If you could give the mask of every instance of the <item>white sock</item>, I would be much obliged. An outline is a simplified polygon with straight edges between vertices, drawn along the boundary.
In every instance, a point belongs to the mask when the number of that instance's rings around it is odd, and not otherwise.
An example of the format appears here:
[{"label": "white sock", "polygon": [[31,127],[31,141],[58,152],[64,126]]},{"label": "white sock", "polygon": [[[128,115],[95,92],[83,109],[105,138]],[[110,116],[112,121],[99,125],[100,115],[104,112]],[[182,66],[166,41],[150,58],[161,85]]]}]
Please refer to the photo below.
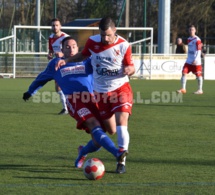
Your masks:
[{"label": "white sock", "polygon": [[[126,126],[119,126],[115,127],[117,128],[117,139],[119,148],[123,148],[124,150],[128,150],[128,149],[130,138],[128,130],[128,127]],[[123,159],[125,160],[121,163],[125,165],[126,158]]]},{"label": "white sock", "polygon": [[186,81],[186,76],[183,75],[181,78],[182,89],[186,89],[186,85],[187,79]]},{"label": "white sock", "polygon": [[61,91],[63,90],[59,91],[58,92],[59,96],[60,94],[60,99],[64,109],[67,110],[66,101],[66,99],[64,93]]},{"label": "white sock", "polygon": [[198,90],[202,91],[203,81],[203,80],[202,76],[200,76],[196,79],[198,79]]}]

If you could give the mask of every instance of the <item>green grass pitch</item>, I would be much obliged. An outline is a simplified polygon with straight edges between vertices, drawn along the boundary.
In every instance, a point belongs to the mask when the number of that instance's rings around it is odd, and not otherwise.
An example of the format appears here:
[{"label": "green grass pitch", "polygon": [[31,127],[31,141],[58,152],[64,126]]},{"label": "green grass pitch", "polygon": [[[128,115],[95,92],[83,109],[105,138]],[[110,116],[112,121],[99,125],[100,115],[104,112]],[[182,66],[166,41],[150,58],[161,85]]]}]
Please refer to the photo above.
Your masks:
[{"label": "green grass pitch", "polygon": [[[99,194],[107,195],[164,194],[214,194],[215,190],[215,94],[214,86],[215,81],[204,81],[204,95],[191,94],[197,89],[197,80],[187,80],[187,94],[179,95],[174,92],[180,88],[180,81],[176,80],[131,80],[135,101],[132,115],[129,120],[130,146],[126,165],[127,173],[120,175],[114,173],[116,166],[115,158],[103,149],[96,153],[89,154],[88,158],[95,157],[100,158],[104,163],[106,170],[104,177],[97,181],[91,181],[86,179],[81,169],[74,168],[74,161],[77,155],[77,147],[81,144],[85,144],[91,137],[84,132],[76,130],[74,120],[67,115],[61,116],[56,115],[61,109],[61,104],[53,98],[54,82],[50,82],[41,89],[38,97],[27,102],[22,101],[22,95],[27,89],[33,79],[0,79],[0,194]],[[116,135],[110,137],[116,142]]]}]

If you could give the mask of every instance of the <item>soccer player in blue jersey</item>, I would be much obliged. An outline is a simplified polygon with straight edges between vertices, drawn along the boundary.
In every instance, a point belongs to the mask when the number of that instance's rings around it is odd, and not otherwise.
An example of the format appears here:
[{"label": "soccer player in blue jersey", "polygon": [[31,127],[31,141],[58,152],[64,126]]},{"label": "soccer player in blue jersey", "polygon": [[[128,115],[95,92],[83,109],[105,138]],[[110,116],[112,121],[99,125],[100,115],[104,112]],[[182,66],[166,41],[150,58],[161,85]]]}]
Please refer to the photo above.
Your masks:
[{"label": "soccer player in blue jersey", "polygon": [[[91,134],[92,138],[79,152],[79,154],[75,162],[75,166],[78,168],[82,167],[84,160],[87,154],[97,151],[101,146],[114,155],[117,159],[117,161],[122,162],[124,158],[129,152],[126,150],[121,150],[115,147],[113,142],[106,134],[101,125],[99,113],[95,98],[93,92],[93,79],[92,72],[91,59],[89,58],[81,62],[76,62],[68,63],[64,66],[60,67],[56,72],[55,69],[56,64],[60,58],[56,58],[51,60],[45,70],[39,74],[29,87],[28,91],[23,94],[23,98],[26,102],[38,89],[44,86],[47,82],[51,80],[55,80],[59,85],[63,91],[67,99],[67,105],[69,113],[77,122],[77,128],[85,130]],[[64,57],[67,58],[74,55],[78,52],[78,48],[77,43],[72,37],[66,37],[62,42],[62,52],[64,53]]]}]

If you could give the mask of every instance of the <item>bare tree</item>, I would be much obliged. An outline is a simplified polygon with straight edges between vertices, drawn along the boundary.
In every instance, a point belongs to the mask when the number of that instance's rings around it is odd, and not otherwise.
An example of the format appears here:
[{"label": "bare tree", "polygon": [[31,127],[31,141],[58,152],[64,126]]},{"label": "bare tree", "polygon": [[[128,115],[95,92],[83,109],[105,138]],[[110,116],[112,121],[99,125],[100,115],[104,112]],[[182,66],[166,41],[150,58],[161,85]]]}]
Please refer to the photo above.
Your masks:
[{"label": "bare tree", "polygon": [[176,0],[172,0],[171,9],[171,26],[172,38],[172,42],[173,44],[176,40],[177,36],[186,36],[188,32],[187,29],[189,28],[187,28],[189,24],[193,24],[195,25],[197,29],[198,35],[202,37],[206,37],[207,35],[207,30],[210,26],[212,24],[208,23],[208,21],[211,16],[212,9],[212,5],[214,2],[214,0],[206,0],[208,1],[196,0],[195,3],[195,7],[192,0],[182,0],[180,1]]},{"label": "bare tree", "polygon": [[[197,28],[197,32],[205,44],[215,44],[215,26],[215,20],[214,16],[215,10],[215,0],[192,0],[171,0],[171,42],[175,43],[177,37],[187,38],[187,28],[190,23],[194,24]],[[56,9],[56,15],[63,23],[67,23],[79,18],[85,19],[86,18],[100,18],[108,14],[118,22],[121,11],[123,15],[120,22],[120,26],[124,26],[125,22],[125,11],[122,6],[124,0],[102,0],[98,1],[94,0],[56,0],[57,4],[55,8],[54,6],[53,0],[41,1],[41,25],[45,26],[50,25],[50,22],[54,15]],[[38,0],[2,0],[0,3],[0,21],[1,29],[6,32],[11,26],[20,24],[25,25],[35,25],[36,4]],[[157,43],[158,23],[158,5],[159,0],[130,0],[130,15],[129,19],[130,23],[129,26],[134,27],[143,27],[144,14],[144,7],[146,6],[147,16],[146,20],[148,27],[154,27],[154,43]],[[12,11],[15,8],[14,18]],[[5,37],[8,34],[2,33]],[[146,5],[144,5],[145,1]]]}]

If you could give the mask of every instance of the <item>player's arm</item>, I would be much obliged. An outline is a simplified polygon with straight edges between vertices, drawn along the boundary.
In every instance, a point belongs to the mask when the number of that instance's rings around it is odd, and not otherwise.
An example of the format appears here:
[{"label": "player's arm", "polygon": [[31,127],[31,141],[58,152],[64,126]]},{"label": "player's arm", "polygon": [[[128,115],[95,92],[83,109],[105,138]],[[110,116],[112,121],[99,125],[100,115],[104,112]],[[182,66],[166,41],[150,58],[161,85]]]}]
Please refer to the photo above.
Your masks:
[{"label": "player's arm", "polygon": [[65,55],[61,52],[55,52],[55,55],[57,58],[61,58]]},{"label": "player's arm", "polygon": [[47,58],[49,60],[53,59],[54,55],[54,51],[51,43],[51,39],[49,36],[48,43],[48,50],[49,48]]},{"label": "player's arm", "polygon": [[48,61],[49,60],[53,59],[54,55],[54,51],[53,50],[49,50],[47,57]]},{"label": "player's arm", "polygon": [[58,61],[55,67],[55,70],[57,70],[62,66],[69,62],[79,62],[85,60],[88,56],[83,55],[82,52],[78,52],[80,53],[75,54],[77,55],[71,56],[68,58],[62,59]]},{"label": "player's arm", "polygon": [[199,39],[196,43],[196,47],[195,58],[193,62],[192,63],[193,65],[197,65],[197,61],[199,61],[196,59],[201,58],[201,54],[202,44],[200,40]]},{"label": "player's arm", "polygon": [[124,68],[124,74],[130,76],[134,74],[135,73],[135,69],[132,57],[131,48],[130,46],[129,46],[126,52],[123,60]]},{"label": "player's arm", "polygon": [[135,69],[133,65],[128,65],[130,66],[125,66],[124,69],[124,74],[126,75],[131,76],[135,73]]},{"label": "player's arm", "polygon": [[90,56],[91,56],[91,53],[89,52],[90,40],[91,39],[88,39],[83,50],[82,51],[77,53],[76,55],[72,56],[71,56],[68,58],[63,59],[58,61],[58,63],[56,65],[55,70],[58,70],[60,66],[62,66],[69,62],[78,62],[82,61],[86,59]]},{"label": "player's arm", "polygon": [[51,61],[45,70],[38,75],[34,81],[33,81],[29,87],[28,92],[27,90],[24,94],[23,92],[23,100],[27,100],[33,95],[49,81],[53,79],[53,70],[49,67],[52,65],[53,61]]}]

